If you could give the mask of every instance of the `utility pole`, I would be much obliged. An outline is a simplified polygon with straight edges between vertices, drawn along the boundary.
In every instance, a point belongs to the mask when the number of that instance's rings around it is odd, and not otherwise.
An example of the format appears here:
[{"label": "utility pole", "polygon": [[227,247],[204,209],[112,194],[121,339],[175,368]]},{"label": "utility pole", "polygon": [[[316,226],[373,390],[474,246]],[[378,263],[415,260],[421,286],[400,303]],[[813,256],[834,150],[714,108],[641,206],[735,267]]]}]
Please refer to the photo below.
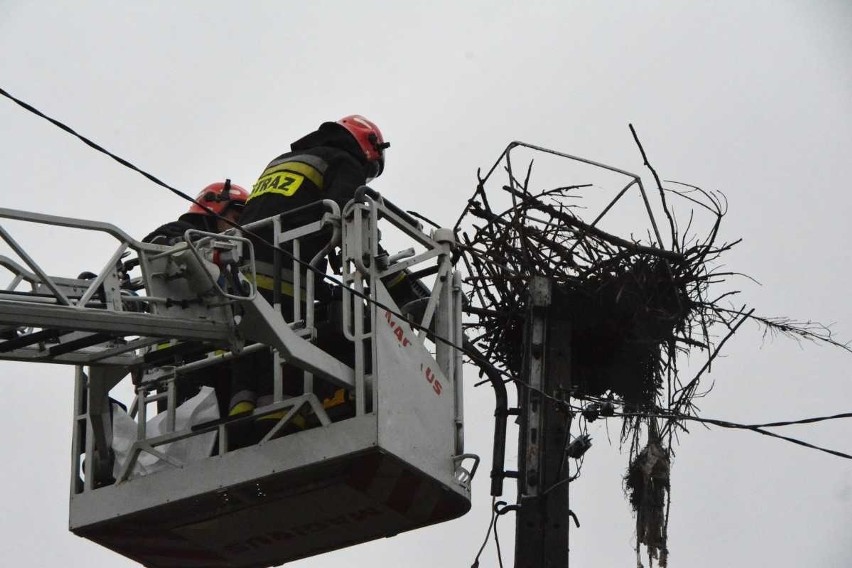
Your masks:
[{"label": "utility pole", "polygon": [[544,397],[542,393],[566,400],[570,381],[570,323],[552,310],[553,296],[552,281],[536,275],[530,282],[524,353],[524,380],[529,386],[519,386],[519,426],[518,505],[516,525],[515,568],[567,568],[569,553],[568,525],[569,518],[568,463],[565,451],[571,418],[568,412]]}]

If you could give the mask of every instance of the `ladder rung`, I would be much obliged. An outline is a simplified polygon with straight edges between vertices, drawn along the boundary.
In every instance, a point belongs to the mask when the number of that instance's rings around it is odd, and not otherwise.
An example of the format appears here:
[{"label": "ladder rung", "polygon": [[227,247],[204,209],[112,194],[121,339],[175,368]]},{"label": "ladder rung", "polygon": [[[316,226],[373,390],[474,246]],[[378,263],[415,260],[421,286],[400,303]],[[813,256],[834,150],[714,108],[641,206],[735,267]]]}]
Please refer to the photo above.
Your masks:
[{"label": "ladder rung", "polygon": [[113,339],[112,335],[101,333],[96,333],[53,346],[49,348],[49,355],[56,356],[71,352],[102,343]]},{"label": "ladder rung", "polygon": [[73,330],[65,330],[47,329],[41,331],[32,333],[0,343],[0,353],[4,353],[45,341],[57,341],[61,336],[73,333]]},{"label": "ladder rung", "polygon": [[210,346],[202,343],[192,342],[183,342],[164,348],[154,350],[144,354],[143,358],[144,364],[157,365],[170,361],[175,357],[190,357],[196,355],[202,355],[212,350]]}]

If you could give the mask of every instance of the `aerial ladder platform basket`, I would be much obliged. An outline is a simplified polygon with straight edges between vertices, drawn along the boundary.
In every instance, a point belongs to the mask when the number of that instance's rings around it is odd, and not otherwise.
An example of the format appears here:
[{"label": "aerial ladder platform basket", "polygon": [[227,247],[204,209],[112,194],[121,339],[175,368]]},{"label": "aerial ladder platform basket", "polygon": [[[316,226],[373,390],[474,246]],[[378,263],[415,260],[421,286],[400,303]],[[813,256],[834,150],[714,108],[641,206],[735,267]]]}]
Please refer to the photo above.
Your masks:
[{"label": "aerial ladder platform basket", "polygon": [[[286,214],[221,234],[188,231],[180,242],[169,246],[139,242],[110,224],[0,208],[0,236],[13,255],[0,256],[0,265],[12,278],[0,295],[0,359],[73,365],[76,371],[71,469],[70,530],[147,566],[165,568],[271,566],[456,518],[470,509],[470,484],[479,459],[463,450],[462,367],[458,346],[462,344],[460,278],[452,266],[453,232],[439,228],[428,235],[415,219],[367,188],[342,210],[332,201],[317,202],[315,220],[294,228]],[[178,395],[186,376],[226,368],[264,349],[273,351],[273,399],[237,415],[188,422]],[[50,276],[12,235],[9,220],[103,232],[118,242],[99,273],[76,278]],[[257,232],[272,236],[272,245],[283,249],[274,262],[272,291],[282,289],[278,275],[291,269],[291,294],[259,294],[257,247],[269,245],[247,237]],[[417,277],[428,283],[414,310],[397,305],[388,289],[395,280]],[[304,267],[304,262],[323,270],[325,259],[339,249],[341,261],[331,300],[318,301],[322,277]],[[233,429],[253,424],[265,416],[275,425],[260,439],[239,447],[231,441]],[[414,246],[392,255],[378,245],[380,225]],[[337,416],[315,393],[321,384],[343,398],[347,412]],[[333,356],[318,346],[317,337],[332,330],[347,353]],[[117,451],[117,419],[130,420],[136,435]],[[131,383],[131,404],[119,406],[110,393]],[[300,259],[300,251],[321,238],[324,246],[313,258]],[[284,384],[297,368],[300,395]],[[174,450],[192,444],[206,448],[201,454]],[[282,316],[281,302],[292,302],[290,322]]]}]

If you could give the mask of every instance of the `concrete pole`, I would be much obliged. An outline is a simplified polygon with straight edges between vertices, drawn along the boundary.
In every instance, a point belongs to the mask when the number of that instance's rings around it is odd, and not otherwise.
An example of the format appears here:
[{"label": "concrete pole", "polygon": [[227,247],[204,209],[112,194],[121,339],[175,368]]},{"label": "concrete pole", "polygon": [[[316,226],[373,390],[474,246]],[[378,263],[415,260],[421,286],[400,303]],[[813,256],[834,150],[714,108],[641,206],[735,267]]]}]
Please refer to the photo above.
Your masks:
[{"label": "concrete pole", "polygon": [[558,398],[566,397],[570,381],[570,324],[552,310],[552,282],[542,277],[533,277],[529,289],[529,311],[526,324],[524,360],[524,380],[529,387],[519,386],[519,425],[518,508],[516,522],[515,568],[567,568],[569,552],[568,529],[569,518],[568,465],[564,452],[567,433],[570,427],[570,415],[541,393]]}]

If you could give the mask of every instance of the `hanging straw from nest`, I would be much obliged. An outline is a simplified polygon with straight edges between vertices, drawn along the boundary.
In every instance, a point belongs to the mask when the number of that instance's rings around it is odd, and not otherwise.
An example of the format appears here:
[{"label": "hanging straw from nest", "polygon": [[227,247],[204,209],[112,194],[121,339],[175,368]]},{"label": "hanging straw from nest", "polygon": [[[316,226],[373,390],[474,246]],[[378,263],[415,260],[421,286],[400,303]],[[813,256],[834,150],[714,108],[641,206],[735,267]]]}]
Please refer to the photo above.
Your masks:
[{"label": "hanging straw from nest", "polygon": [[666,546],[667,536],[668,509],[670,485],[670,452],[663,448],[654,420],[649,429],[649,440],[646,446],[633,457],[629,464],[624,480],[625,491],[636,517],[636,542],[637,566],[642,568],[640,548],[643,544],[647,549],[650,567],[656,559],[661,568],[667,567],[668,551]]}]

